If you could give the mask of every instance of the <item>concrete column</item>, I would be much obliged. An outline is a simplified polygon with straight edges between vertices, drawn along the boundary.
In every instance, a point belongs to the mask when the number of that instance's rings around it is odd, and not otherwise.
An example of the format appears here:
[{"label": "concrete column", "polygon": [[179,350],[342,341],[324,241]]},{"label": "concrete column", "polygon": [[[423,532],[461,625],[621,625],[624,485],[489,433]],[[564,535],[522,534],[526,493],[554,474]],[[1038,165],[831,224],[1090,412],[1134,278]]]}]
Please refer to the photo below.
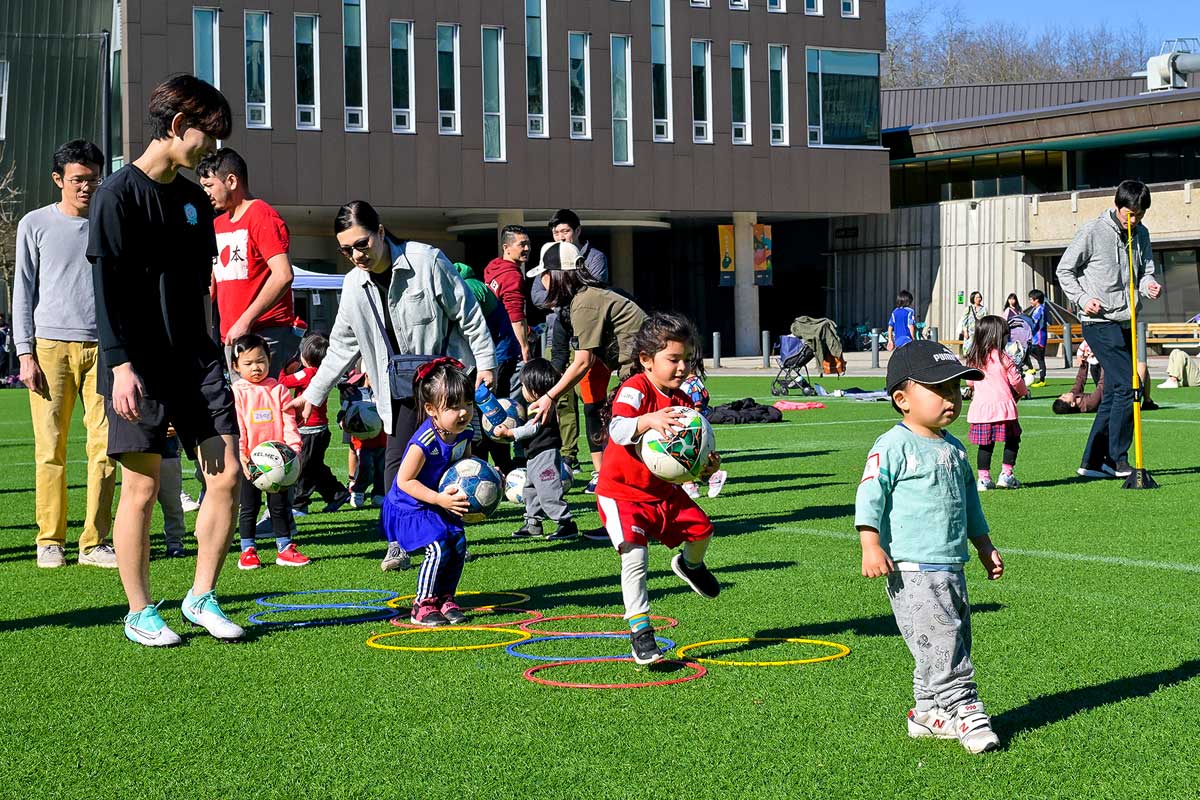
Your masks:
[{"label": "concrete column", "polygon": [[609,276],[611,285],[629,292],[634,293],[634,264],[633,229],[629,227],[618,227],[611,230],[611,242],[612,252],[607,253],[609,266]]},{"label": "concrete column", "polygon": [[[524,211],[519,209],[517,210],[504,210],[497,213],[496,233],[497,237],[497,254],[499,254],[500,237],[500,233],[504,227],[511,224],[524,225],[525,219]],[[537,252],[531,253],[531,260],[536,264]]]},{"label": "concrete column", "polygon": [[733,212],[735,254],[734,316],[735,320],[735,353],[739,356],[752,356],[760,353],[760,316],[758,287],[754,285],[754,257],[753,226],[757,221],[757,214],[753,212]]}]

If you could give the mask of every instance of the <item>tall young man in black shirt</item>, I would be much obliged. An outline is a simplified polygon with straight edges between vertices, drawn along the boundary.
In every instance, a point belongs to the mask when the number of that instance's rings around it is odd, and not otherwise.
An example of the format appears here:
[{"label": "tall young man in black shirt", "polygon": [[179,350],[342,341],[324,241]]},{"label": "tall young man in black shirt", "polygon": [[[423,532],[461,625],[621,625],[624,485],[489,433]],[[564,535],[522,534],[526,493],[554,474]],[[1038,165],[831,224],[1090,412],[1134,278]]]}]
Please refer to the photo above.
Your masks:
[{"label": "tall young man in black shirt", "polygon": [[154,136],[143,155],[102,183],[92,203],[88,257],[93,264],[101,361],[100,390],[105,397],[109,431],[108,453],[124,466],[122,486],[113,532],[119,572],[130,607],[123,630],[130,641],[149,646],[177,645],[181,638],[165,624],[152,603],[148,565],[150,517],[156,500],[168,424],[173,424],[184,447],[204,470],[206,490],[196,523],[197,563],[193,585],[183,602],[183,617],[220,639],[238,639],[244,631],[223,614],[212,591],[229,549],[240,467],[237,451],[238,426],[221,350],[207,331],[205,305],[216,247],[211,208],[203,189],[178,174],[180,169],[192,168],[232,130],[229,104],[216,88],[188,74],[171,78],[154,89],[148,107]]}]

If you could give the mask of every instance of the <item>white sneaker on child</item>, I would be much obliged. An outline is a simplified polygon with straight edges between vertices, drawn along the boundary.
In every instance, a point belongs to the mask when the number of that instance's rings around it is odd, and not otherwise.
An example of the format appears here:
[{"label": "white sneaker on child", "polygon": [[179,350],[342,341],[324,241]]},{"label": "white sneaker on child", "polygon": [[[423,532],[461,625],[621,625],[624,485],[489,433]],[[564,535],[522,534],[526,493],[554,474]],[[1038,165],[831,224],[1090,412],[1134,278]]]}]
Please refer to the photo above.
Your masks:
[{"label": "white sneaker on child", "polygon": [[199,510],[200,506],[199,502],[190,497],[186,491],[180,491],[180,501],[181,507],[184,512],[191,512]]},{"label": "white sneaker on child", "polygon": [[908,712],[907,726],[908,736],[912,738],[921,738],[932,737],[944,739],[952,739],[957,738],[953,717],[942,709],[936,707],[922,712],[914,708]]},{"label": "white sneaker on child", "polygon": [[969,753],[976,754],[996,750],[1000,745],[999,739],[991,726],[991,721],[981,702],[976,701],[959,707],[956,714],[955,725],[956,734],[960,742]]},{"label": "white sneaker on child", "polygon": [[683,487],[688,496],[693,499],[696,499],[700,497],[700,491],[697,484],[694,482],[687,482]]},{"label": "white sneaker on child", "polygon": [[714,498],[718,496],[726,482],[729,474],[724,470],[718,470],[710,477],[708,485],[708,498]]},{"label": "white sneaker on child", "polygon": [[1173,377],[1169,377],[1156,388],[1163,389],[1175,389],[1179,388],[1179,382]]},{"label": "white sneaker on child", "polygon": [[991,479],[978,479],[977,488],[980,492],[993,490],[996,489],[996,485]]},{"label": "white sneaker on child", "polygon": [[367,507],[367,502],[364,493],[351,493],[350,502],[350,506],[357,509]]},{"label": "white sneaker on child", "polygon": [[1015,475],[1008,473],[1000,476],[997,482],[997,486],[1002,489],[1019,489],[1022,485],[1019,480],[1015,478]]}]

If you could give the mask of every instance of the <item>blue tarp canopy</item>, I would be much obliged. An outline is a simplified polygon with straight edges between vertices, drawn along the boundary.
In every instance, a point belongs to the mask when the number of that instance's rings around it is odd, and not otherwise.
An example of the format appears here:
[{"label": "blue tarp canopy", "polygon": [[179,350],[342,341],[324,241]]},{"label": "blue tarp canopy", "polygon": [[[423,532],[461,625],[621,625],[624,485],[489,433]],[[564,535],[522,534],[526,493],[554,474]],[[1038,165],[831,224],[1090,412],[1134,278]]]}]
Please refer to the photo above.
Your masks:
[{"label": "blue tarp canopy", "polygon": [[342,286],[344,275],[338,274],[326,274],[309,271],[293,266],[293,290],[340,290]]}]

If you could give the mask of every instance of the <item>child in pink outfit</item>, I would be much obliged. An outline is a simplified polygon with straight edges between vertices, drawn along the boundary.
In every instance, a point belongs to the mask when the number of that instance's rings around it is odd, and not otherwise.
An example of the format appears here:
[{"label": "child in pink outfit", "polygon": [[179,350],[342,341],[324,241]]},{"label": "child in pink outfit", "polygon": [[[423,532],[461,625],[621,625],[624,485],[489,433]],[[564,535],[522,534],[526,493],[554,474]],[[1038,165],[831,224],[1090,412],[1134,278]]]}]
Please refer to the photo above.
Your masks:
[{"label": "child in pink outfit", "polygon": [[[258,569],[261,565],[255,546],[255,529],[263,494],[249,479],[250,452],[257,446],[270,441],[283,442],[299,455],[303,446],[295,414],[283,410],[291,399],[289,391],[275,379],[268,376],[270,361],[269,344],[257,334],[246,334],[233,344],[232,353],[239,378],[232,386],[240,434],[239,447],[243,470],[240,496],[239,529],[242,550],[238,566],[244,570]],[[267,493],[267,503],[278,552],[274,563],[281,566],[306,566],[311,560],[299,552],[289,533],[294,525],[289,491]]]},{"label": "child in pink outfit", "polygon": [[[1028,389],[1017,367],[1003,351],[1008,335],[1008,325],[1002,318],[989,314],[978,321],[974,338],[966,358],[967,364],[984,372],[984,380],[968,382],[974,390],[967,417],[969,424],[969,441],[979,447],[977,459],[979,492],[997,488],[1014,489],[1021,487],[1013,472],[1020,444],[1021,428],[1018,421],[1017,400],[1027,395]],[[997,442],[1003,443],[1002,474],[996,482],[992,481],[990,469],[994,447]]]}]

